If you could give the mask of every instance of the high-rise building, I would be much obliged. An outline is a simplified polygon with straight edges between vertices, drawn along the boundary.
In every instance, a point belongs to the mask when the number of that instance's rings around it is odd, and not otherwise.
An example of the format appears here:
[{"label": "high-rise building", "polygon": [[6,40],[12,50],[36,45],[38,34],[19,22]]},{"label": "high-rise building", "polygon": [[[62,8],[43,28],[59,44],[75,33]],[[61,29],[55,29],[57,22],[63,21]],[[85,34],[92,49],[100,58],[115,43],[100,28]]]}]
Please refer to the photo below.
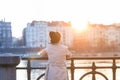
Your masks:
[{"label": "high-rise building", "polygon": [[12,46],[12,37],[11,26],[11,22],[6,22],[2,20],[0,22],[0,47],[3,48],[7,48]]}]

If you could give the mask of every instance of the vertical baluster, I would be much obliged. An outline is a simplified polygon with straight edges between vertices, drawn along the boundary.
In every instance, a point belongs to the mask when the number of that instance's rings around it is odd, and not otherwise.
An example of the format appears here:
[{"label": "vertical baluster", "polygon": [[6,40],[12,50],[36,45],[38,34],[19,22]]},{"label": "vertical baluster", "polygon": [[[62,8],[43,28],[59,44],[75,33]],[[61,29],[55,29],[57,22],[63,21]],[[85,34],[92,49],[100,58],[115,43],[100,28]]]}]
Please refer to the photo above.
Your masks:
[{"label": "vertical baluster", "polygon": [[113,73],[113,80],[116,80],[116,63],[114,58],[113,61],[112,69]]},{"label": "vertical baluster", "polygon": [[28,59],[27,66],[27,74],[28,80],[31,80],[31,69],[30,65],[31,67],[30,59]]},{"label": "vertical baluster", "polygon": [[71,80],[74,80],[74,59],[71,59]]},{"label": "vertical baluster", "polygon": [[96,71],[96,67],[94,61],[92,64],[92,80],[96,80],[95,76],[96,72],[95,69]]}]

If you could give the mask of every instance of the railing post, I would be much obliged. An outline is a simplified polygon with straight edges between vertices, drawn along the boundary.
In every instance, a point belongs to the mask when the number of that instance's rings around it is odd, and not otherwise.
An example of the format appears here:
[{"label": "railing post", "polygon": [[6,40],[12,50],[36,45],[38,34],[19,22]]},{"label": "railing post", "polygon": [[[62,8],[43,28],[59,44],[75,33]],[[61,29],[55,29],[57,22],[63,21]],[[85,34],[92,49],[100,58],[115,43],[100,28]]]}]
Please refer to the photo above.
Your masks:
[{"label": "railing post", "polygon": [[95,73],[96,67],[94,61],[92,64],[92,80],[96,80],[95,76],[96,72]]},{"label": "railing post", "polygon": [[30,59],[28,59],[27,66],[27,74],[28,80],[31,80],[31,64]]},{"label": "railing post", "polygon": [[74,59],[71,59],[71,80],[74,80]]},{"label": "railing post", "polygon": [[6,55],[0,55],[0,80],[16,80],[16,67],[19,63],[20,61],[20,57],[18,56],[14,56],[10,55],[12,56]]},{"label": "railing post", "polygon": [[113,63],[112,67],[113,73],[113,80],[116,80],[116,64],[115,59],[113,59]]}]

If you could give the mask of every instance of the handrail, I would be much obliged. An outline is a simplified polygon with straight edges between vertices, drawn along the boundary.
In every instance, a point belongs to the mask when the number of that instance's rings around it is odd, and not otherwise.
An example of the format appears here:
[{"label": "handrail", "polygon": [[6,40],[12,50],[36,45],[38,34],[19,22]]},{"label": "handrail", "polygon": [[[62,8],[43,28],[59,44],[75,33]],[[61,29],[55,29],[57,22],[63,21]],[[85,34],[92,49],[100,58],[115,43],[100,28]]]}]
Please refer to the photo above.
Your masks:
[{"label": "handrail", "polygon": [[[112,80],[116,80],[116,71],[119,67],[120,69],[120,66],[118,65],[116,65],[116,60],[120,60],[120,56],[86,56],[88,57],[84,56],[73,56],[73,57],[66,60],[69,60],[71,62],[70,67],[66,67],[71,70],[71,80],[75,80],[75,74],[74,74],[76,69],[91,69],[91,71],[89,72],[87,72],[80,77],[79,80],[83,80],[83,78],[90,74],[92,74],[92,79],[90,80],[96,80],[96,74],[97,74],[103,77],[104,78],[106,79],[104,80],[108,80],[108,77],[104,74],[100,72],[96,71],[96,69],[110,69],[112,70],[112,74],[113,78]],[[15,69],[25,69],[27,70],[27,74],[28,80],[31,80],[31,69],[45,69],[45,67],[31,67],[31,61],[34,60],[46,60],[49,58],[45,57],[24,57],[20,59],[25,60],[27,60],[27,67],[18,67]],[[82,63],[82,60],[84,60],[92,61],[91,63],[92,63],[91,66],[75,66],[75,60],[80,60]],[[105,60],[111,60],[112,63],[111,64],[113,65],[109,66],[96,66],[96,62],[94,62],[97,60],[102,60],[100,61]],[[45,75],[43,74],[41,75],[36,79],[38,80],[43,76]],[[101,63],[105,63],[104,61]],[[91,60],[96,60],[94,61]]]}]

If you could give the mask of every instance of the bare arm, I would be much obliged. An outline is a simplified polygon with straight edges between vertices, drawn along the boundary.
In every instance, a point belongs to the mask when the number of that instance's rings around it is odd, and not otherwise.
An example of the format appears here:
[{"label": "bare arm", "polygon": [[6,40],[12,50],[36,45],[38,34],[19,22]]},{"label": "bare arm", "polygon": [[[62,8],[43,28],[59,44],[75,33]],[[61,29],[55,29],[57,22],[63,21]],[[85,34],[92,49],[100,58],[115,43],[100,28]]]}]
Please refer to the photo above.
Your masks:
[{"label": "bare arm", "polygon": [[46,49],[44,49],[39,52],[40,57],[47,57],[47,54]]},{"label": "bare arm", "polygon": [[66,50],[66,56],[68,59],[72,57],[72,53],[67,49]]}]

